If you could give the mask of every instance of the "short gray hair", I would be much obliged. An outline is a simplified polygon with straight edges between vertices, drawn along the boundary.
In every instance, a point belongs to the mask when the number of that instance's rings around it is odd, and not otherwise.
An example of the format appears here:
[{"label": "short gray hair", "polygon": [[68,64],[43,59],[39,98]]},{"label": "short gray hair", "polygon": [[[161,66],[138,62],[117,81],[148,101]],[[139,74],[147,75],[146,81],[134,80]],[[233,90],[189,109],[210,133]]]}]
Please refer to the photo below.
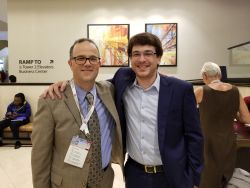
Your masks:
[{"label": "short gray hair", "polygon": [[207,75],[205,76],[212,77],[217,76],[221,76],[221,70],[219,66],[215,63],[211,62],[205,62],[201,70],[201,76],[205,74]]}]

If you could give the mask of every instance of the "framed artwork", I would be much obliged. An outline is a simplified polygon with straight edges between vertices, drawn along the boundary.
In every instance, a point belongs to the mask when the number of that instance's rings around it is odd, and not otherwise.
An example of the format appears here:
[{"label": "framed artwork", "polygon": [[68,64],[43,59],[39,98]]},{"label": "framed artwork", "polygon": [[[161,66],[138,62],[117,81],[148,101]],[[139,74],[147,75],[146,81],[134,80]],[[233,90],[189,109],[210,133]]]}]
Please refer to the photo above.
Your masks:
[{"label": "framed artwork", "polygon": [[129,59],[126,51],[128,43],[129,37],[129,24],[88,24],[87,27],[87,34],[88,38],[92,39],[97,45],[99,49],[101,58],[101,66],[114,67],[130,66],[129,65]]},{"label": "framed artwork", "polygon": [[157,36],[158,36],[162,43],[163,51],[163,55],[161,61],[160,66],[177,66],[177,23],[148,23],[146,24],[145,25],[145,31],[156,35]]},{"label": "framed artwork", "polygon": [[243,43],[233,46],[227,49],[230,50],[230,56],[231,64],[234,65],[250,65],[250,41]]}]

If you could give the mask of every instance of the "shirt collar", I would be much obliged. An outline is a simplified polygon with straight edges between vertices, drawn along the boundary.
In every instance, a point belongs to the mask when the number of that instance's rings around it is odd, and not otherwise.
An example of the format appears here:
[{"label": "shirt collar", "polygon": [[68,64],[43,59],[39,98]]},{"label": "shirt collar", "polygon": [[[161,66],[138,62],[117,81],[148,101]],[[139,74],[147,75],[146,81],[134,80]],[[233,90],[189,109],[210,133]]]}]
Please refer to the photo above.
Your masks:
[{"label": "shirt collar", "polygon": [[[155,88],[159,93],[160,83],[160,76],[158,72],[157,71],[157,76],[153,84],[148,88],[145,90],[151,90],[149,89]],[[136,87],[142,88],[140,87],[142,86],[139,86],[136,79],[135,79],[132,85],[131,84],[131,88]]]},{"label": "shirt collar", "polygon": [[[86,94],[89,93],[76,84],[75,85],[76,91],[78,98],[81,97],[83,97],[84,100],[86,96]],[[92,89],[89,91],[94,97],[95,99],[96,95],[96,86],[94,85]]]}]

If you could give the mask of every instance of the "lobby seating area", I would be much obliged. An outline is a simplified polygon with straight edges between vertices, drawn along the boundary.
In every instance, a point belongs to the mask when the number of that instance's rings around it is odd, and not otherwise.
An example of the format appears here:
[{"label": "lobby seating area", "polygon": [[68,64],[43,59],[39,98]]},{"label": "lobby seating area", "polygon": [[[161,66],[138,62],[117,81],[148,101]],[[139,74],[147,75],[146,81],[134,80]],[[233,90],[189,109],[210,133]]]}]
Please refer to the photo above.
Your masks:
[{"label": "lobby seating area", "polygon": [[[22,144],[26,144],[31,145],[31,141],[30,140],[33,126],[32,122],[29,123],[20,127],[19,130],[19,139],[21,140]],[[11,144],[15,143],[15,140],[13,140],[11,131],[10,127],[6,127],[3,132],[3,144]]]}]

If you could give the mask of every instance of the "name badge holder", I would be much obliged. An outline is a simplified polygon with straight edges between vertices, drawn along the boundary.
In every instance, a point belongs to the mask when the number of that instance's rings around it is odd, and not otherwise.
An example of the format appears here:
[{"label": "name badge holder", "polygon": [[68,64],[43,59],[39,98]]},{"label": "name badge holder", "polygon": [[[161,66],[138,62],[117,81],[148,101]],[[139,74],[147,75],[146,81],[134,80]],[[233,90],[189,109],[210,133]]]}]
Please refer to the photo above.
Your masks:
[{"label": "name badge holder", "polygon": [[[89,149],[91,145],[86,139],[81,138],[78,136],[73,136],[69,147],[65,157],[64,162],[77,167],[82,168],[87,156]],[[86,136],[88,139],[89,137],[89,130],[87,124],[91,116],[94,111],[95,101],[96,103],[96,97],[94,97],[93,105],[91,107],[85,118],[84,117],[79,105],[78,98],[76,92],[75,85],[73,80],[71,80],[70,83],[74,98],[75,101],[78,109],[79,110],[82,122],[80,129]]]},{"label": "name badge holder", "polygon": [[90,143],[86,140],[77,136],[73,136],[69,147],[65,157],[64,162],[77,167],[82,168],[85,161],[90,147]]}]

